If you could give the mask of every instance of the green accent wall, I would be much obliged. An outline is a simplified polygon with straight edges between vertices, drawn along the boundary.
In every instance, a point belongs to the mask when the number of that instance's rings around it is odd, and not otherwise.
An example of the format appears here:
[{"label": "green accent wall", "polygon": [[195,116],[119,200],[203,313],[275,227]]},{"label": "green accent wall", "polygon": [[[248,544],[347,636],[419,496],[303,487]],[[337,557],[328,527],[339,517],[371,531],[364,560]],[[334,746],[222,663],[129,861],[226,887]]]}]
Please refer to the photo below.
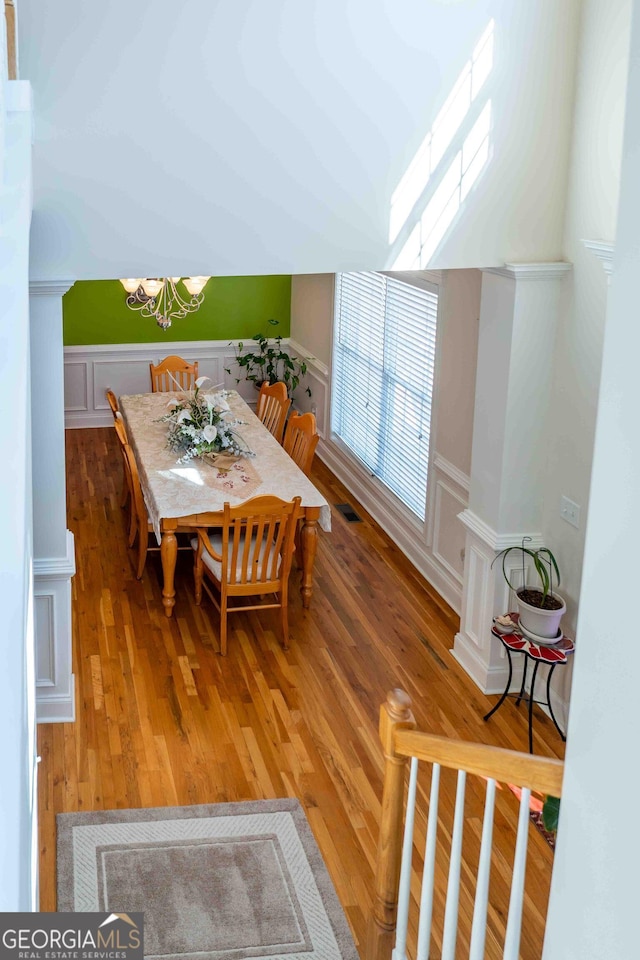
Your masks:
[{"label": "green accent wall", "polygon": [[[77,281],[63,298],[64,344],[68,346],[77,345],[135,343],[201,340],[227,340],[251,338],[256,333],[290,336],[291,276],[211,277],[204,289],[204,301],[198,311],[174,322],[165,333],[153,319],[141,317],[139,313],[127,307],[125,290],[119,280],[101,281]],[[279,320],[278,329],[267,323],[270,318]]]}]

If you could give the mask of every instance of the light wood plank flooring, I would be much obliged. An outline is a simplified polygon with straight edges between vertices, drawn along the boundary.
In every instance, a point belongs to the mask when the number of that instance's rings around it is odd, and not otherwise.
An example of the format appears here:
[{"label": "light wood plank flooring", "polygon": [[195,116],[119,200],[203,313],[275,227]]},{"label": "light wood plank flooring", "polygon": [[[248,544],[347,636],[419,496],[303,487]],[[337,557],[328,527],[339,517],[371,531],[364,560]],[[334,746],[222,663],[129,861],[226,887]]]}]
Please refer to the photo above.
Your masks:
[{"label": "light wood plank flooring", "polygon": [[[76,536],[77,574],[73,582],[74,661],[77,689],[77,722],[40,726],[41,910],[55,910],[55,813],[68,811],[189,804],[291,796],[301,800],[362,953],[370,905],[381,793],[382,758],[377,735],[378,708],[390,687],[401,686],[411,695],[419,727],[437,733],[527,750],[526,710],[507,703],[487,725],[481,718],[495,698],[484,697],[448,653],[459,622],[377,525],[355,504],[364,522],[350,525],[333,509],[333,533],[320,536],[312,609],[302,610],[295,569],[291,608],[292,646],[287,654],[280,648],[277,613],[240,614],[231,619],[228,658],[218,656],[216,613],[205,598],[201,609],[194,605],[190,555],[179,555],[174,619],[166,620],[161,603],[159,554],[150,554],[142,582],[135,581],[125,540],[125,515],[120,506],[121,461],[112,429],[67,431],[68,524]],[[515,812],[515,799],[503,789],[497,804],[487,956],[497,956],[504,936],[513,838],[507,819]],[[531,829],[521,956],[540,957],[552,856],[543,839]],[[469,783],[459,948],[468,943],[468,922],[481,827],[483,784]],[[438,914],[446,885],[446,840],[450,833],[454,780],[444,777],[440,834],[444,842],[438,876],[432,956],[439,957],[442,922]],[[534,747],[537,753],[560,756],[562,745],[549,720],[536,714]],[[313,478],[332,504],[354,500],[317,459]],[[421,797],[428,795],[428,781],[420,777]],[[424,817],[418,817],[418,829],[424,833]]]}]

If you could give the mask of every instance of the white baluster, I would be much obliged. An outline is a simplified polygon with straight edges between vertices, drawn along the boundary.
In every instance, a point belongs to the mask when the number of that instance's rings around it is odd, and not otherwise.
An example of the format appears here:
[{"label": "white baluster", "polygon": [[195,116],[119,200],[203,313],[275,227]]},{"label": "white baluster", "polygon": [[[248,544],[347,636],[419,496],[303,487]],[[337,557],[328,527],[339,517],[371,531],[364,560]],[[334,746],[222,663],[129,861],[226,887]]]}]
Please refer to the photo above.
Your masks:
[{"label": "white baluster", "polygon": [[469,960],[483,960],[485,944],[488,896],[491,860],[491,850],[493,826],[496,783],[495,779],[488,779],[487,783],[482,835],[478,869],[471,938]]},{"label": "white baluster", "polygon": [[464,808],[466,775],[465,771],[459,770],[458,774],[454,820],[450,859],[443,933],[442,960],[455,960],[455,954],[458,919],[459,887],[461,860],[461,854],[464,818]]},{"label": "white baluster", "polygon": [[440,769],[440,765],[434,763],[432,769],[432,775],[426,840],[420,904],[417,953],[417,960],[428,960],[431,932],[433,901],[435,862],[437,833]]},{"label": "white baluster", "polygon": [[518,960],[520,940],[525,875],[529,824],[530,798],[530,792],[529,788],[523,788],[521,793],[519,817],[508,917],[503,956],[504,960]]},{"label": "white baluster", "polygon": [[399,887],[396,933],[396,940],[392,955],[392,960],[406,960],[406,951],[412,858],[414,821],[418,765],[417,757],[412,757],[411,762],[409,787],[407,797],[404,834]]}]

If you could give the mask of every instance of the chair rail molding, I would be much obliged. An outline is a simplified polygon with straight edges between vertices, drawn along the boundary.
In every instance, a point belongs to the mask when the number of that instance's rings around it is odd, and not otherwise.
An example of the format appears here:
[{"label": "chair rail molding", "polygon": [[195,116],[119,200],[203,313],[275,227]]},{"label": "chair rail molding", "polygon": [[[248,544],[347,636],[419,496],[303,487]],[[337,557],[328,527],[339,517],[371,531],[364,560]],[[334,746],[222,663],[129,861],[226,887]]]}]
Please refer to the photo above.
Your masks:
[{"label": "chair rail molding", "polygon": [[613,270],[613,263],[615,251],[615,247],[613,243],[601,240],[592,240],[584,239],[582,242],[586,249],[593,253],[601,262],[607,278],[607,283],[610,283]]},{"label": "chair rail molding", "polygon": [[[149,369],[149,363],[157,364],[169,354],[178,354],[188,360],[198,360],[200,376],[208,376],[214,384],[237,390],[250,405],[255,405],[257,394],[252,384],[243,380],[241,368],[236,367],[236,349],[241,341],[247,346],[247,341],[212,340],[208,341],[169,341],[146,343],[85,345],[64,347],[65,428],[103,427],[112,426],[113,419],[104,391],[109,387],[118,395],[149,392],[151,388]],[[318,371],[320,381],[327,376]],[[316,386],[312,378],[311,388],[313,392]],[[283,340],[284,345],[289,345],[289,340]],[[236,385],[236,375],[241,379]]]}]

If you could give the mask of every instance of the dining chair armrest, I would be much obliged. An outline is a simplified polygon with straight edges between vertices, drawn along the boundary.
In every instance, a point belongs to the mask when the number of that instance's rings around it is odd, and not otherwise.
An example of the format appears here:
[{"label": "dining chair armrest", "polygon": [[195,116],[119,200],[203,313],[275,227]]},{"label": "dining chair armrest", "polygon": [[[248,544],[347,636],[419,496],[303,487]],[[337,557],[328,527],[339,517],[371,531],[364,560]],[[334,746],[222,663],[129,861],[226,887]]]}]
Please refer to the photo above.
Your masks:
[{"label": "dining chair armrest", "polygon": [[197,530],[198,536],[198,542],[197,557],[201,558],[203,548],[205,548],[212,557],[219,562],[222,562],[222,554],[217,552],[212,545],[206,530],[200,528]]}]

